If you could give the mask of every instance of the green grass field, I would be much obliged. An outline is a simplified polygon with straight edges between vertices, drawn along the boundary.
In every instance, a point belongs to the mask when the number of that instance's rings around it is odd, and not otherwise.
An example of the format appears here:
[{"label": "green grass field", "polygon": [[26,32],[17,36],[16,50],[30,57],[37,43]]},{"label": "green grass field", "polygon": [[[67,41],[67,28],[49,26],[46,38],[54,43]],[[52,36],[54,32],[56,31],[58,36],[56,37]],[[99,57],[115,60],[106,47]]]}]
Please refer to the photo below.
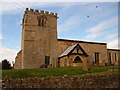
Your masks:
[{"label": "green grass field", "polygon": [[[80,75],[88,73],[102,73],[106,71],[108,71],[108,69],[113,69],[113,66],[109,66],[97,67],[89,66],[89,71],[84,71],[83,72],[82,67],[62,67],[50,68],[46,68],[32,69],[20,69],[6,70],[2,70],[2,78],[22,78],[33,77],[37,77],[41,78],[39,77],[53,76],[57,76],[72,75]],[[118,69],[118,66],[114,66],[114,69]]]}]

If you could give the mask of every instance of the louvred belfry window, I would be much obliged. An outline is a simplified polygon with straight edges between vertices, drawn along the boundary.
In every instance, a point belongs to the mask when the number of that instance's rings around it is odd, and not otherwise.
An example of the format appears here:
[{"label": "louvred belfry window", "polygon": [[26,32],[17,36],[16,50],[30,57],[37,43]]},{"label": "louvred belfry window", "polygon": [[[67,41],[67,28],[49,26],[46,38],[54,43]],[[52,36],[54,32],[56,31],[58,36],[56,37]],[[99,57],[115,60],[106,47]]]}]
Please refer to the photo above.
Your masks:
[{"label": "louvred belfry window", "polygon": [[46,17],[38,17],[38,26],[46,26],[46,19],[47,21]]}]

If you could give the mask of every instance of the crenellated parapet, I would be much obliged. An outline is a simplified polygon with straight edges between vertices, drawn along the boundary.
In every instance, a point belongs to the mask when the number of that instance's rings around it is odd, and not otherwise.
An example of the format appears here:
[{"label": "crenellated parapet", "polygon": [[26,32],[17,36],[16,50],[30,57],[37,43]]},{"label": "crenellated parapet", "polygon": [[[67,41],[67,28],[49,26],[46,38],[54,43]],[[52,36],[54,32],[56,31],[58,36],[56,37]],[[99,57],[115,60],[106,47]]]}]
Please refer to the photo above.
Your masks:
[{"label": "crenellated parapet", "polygon": [[32,9],[26,8],[25,13],[26,14],[32,14],[43,15],[47,15],[57,17],[57,13],[50,12],[41,10]]}]

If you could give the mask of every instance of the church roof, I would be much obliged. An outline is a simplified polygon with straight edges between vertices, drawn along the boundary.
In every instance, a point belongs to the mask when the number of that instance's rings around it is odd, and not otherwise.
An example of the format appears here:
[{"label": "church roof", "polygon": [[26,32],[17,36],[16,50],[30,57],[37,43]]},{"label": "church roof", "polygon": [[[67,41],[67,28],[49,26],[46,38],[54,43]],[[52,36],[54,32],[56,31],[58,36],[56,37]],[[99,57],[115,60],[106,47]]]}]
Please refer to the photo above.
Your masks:
[{"label": "church roof", "polygon": [[79,44],[75,44],[75,45],[70,46],[58,57],[60,58],[66,56],[73,50],[77,47],[75,46],[79,46],[81,50],[83,53],[84,54],[87,56],[86,52],[85,52]]},{"label": "church roof", "polygon": [[106,49],[109,50],[116,51],[120,51],[120,49]]},{"label": "church roof", "polygon": [[107,43],[94,42],[83,41],[77,40],[64,39],[58,39],[58,41],[64,41],[73,42],[84,43],[97,44],[106,45]]}]

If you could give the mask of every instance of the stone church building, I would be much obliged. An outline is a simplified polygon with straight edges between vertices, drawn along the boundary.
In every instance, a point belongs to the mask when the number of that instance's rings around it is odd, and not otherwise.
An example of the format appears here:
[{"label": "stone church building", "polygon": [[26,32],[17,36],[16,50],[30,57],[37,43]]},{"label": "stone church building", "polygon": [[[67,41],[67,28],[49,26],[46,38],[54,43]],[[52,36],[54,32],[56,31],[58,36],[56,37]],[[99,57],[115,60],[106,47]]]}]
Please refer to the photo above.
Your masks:
[{"label": "stone church building", "polygon": [[107,43],[90,42],[86,41],[73,40],[63,39],[58,39],[57,36],[57,20],[58,18],[57,13],[48,12],[46,11],[42,11],[31,9],[26,8],[23,18],[22,23],[22,32],[21,49],[17,54],[15,61],[14,68],[17,69],[22,69],[39,68],[43,65],[47,65],[49,67],[55,67],[59,66],[62,67],[73,66],[92,65],[99,66],[110,65],[115,64],[113,65],[118,65],[118,53],[120,53],[120,50],[114,49],[107,49]]}]

